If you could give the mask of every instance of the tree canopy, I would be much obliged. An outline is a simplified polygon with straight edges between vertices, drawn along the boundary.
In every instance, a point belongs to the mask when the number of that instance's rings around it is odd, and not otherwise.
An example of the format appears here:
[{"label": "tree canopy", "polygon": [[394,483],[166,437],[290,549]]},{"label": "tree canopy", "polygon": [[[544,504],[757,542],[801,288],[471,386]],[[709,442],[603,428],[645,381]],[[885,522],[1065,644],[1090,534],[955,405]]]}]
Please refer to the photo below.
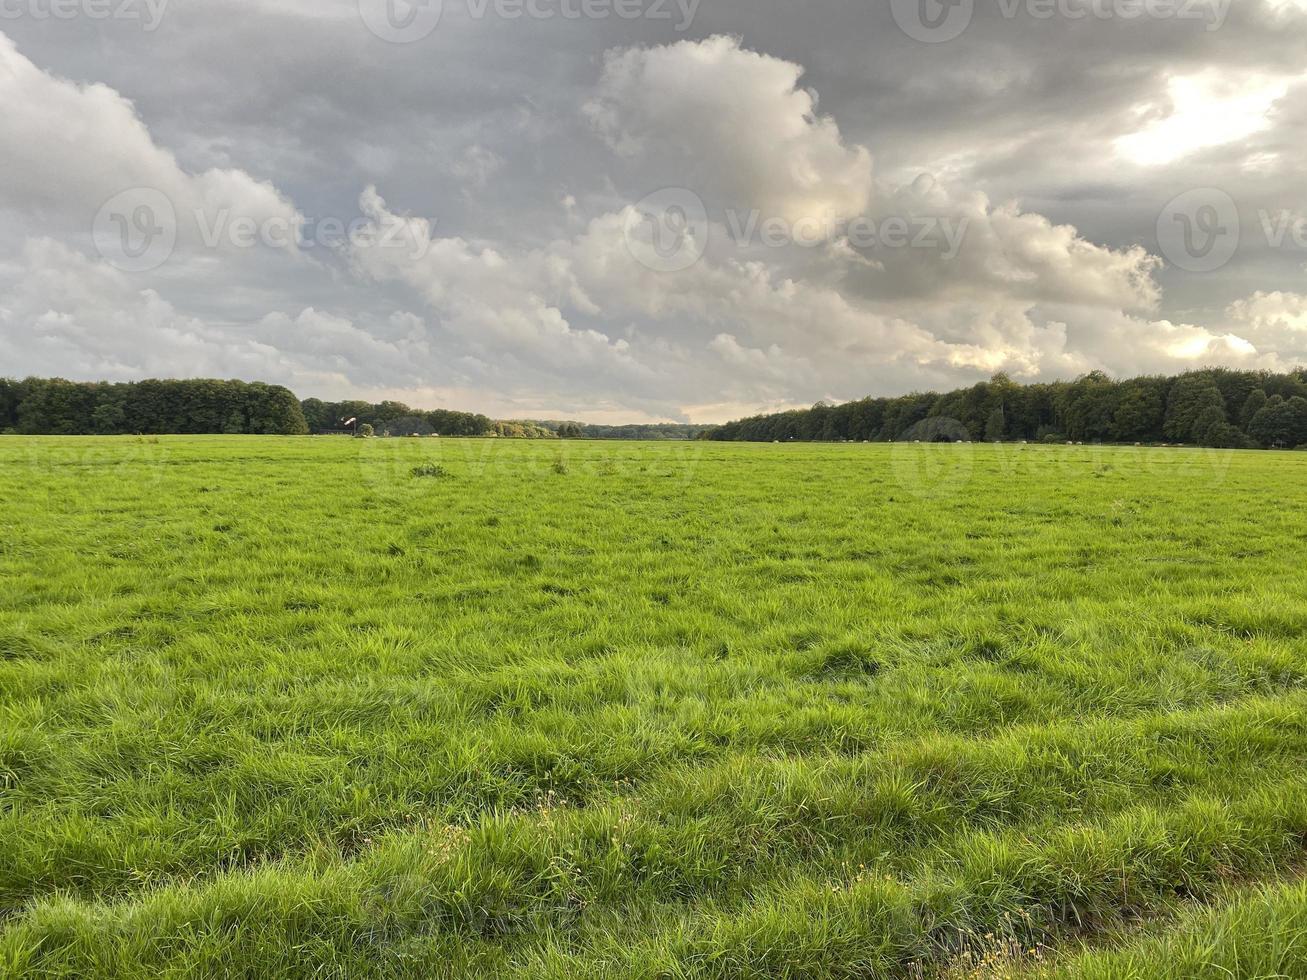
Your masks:
[{"label": "tree canopy", "polygon": [[1117,381],[1098,371],[1071,381],[1020,386],[1001,374],[968,388],[945,393],[916,393],[894,398],[870,398],[838,405],[821,402],[808,409],[752,417],[721,425],[704,436],[715,440],[772,441],[1046,441],[1172,443],[1230,448],[1307,446],[1307,371],[1278,374],[1211,368],[1172,377],[1144,377]]},{"label": "tree canopy", "polygon": [[232,380],[150,380],[130,383],[76,382],[60,379],[29,378],[21,381],[0,379],[0,430],[28,434],[78,435],[153,434],[262,434],[295,435],[309,432],[298,398],[285,387]]},{"label": "tree canopy", "polygon": [[312,397],[301,404],[310,432],[323,433],[341,431],[346,420],[355,419],[358,425],[371,425],[377,433],[384,435],[405,436],[411,435],[482,436],[490,434],[494,423],[484,415],[441,409],[430,411],[415,409],[397,401],[386,401],[376,404],[355,400],[328,402]]},{"label": "tree canopy", "polygon": [[822,401],[809,409],[755,416],[715,427],[678,424],[607,426],[573,422],[495,421],[483,415],[445,409],[419,410],[398,402],[298,400],[286,387],[238,380],[149,380],[129,383],[77,382],[61,379],[0,380],[0,430],[25,434],[278,434],[331,433],[370,425],[380,435],[526,438],[709,439],[753,441],[1046,441],[1172,443],[1230,448],[1294,448],[1307,445],[1307,370],[1280,374],[1212,368],[1168,378],[1157,376],[1115,380],[1098,371],[1068,382],[1020,385],[1001,374],[971,387],[944,393],[928,392],[834,404]]}]

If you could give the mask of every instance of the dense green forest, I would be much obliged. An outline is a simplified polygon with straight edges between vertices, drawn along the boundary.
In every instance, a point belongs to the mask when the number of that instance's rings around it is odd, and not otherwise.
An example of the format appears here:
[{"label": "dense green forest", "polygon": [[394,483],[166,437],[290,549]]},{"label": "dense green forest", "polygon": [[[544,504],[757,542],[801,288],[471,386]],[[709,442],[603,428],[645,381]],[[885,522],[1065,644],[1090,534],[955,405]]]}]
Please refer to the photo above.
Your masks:
[{"label": "dense green forest", "polygon": [[744,441],[1009,441],[1155,443],[1184,444],[1226,448],[1295,448],[1307,445],[1307,371],[1279,374],[1206,368],[1174,377],[1145,377],[1116,381],[1097,371],[1073,381],[1020,386],[1001,374],[972,387],[945,393],[917,393],[895,398],[869,398],[839,405],[820,403],[812,408],[743,419],[715,428],[705,438]]},{"label": "dense green forest", "polygon": [[298,398],[285,387],[228,380],[151,380],[129,383],[85,382],[30,378],[20,381],[0,379],[0,432],[61,435],[94,434],[303,434],[309,432]]},{"label": "dense green forest", "polygon": [[325,402],[319,399],[298,400],[286,387],[226,380],[182,380],[111,383],[29,378],[21,381],[0,379],[0,432],[58,435],[175,434],[270,434],[287,435],[351,431],[388,435],[500,436],[515,438],[557,438],[556,432],[529,422],[495,422],[483,415],[446,410],[422,411],[392,400],[376,404],[360,401]]},{"label": "dense green forest", "polygon": [[311,398],[302,402],[303,413],[310,431],[314,433],[343,431],[346,420],[354,419],[359,428],[370,426],[377,435],[408,436],[413,435],[482,436],[493,433],[495,422],[483,415],[441,409],[430,411],[419,410],[397,401],[374,403],[356,400],[329,402]]},{"label": "dense green forest", "polygon": [[664,425],[607,426],[555,421],[495,421],[483,415],[442,409],[422,411],[397,402],[299,400],[287,388],[255,382],[212,380],[153,380],[129,383],[75,382],[59,379],[0,380],[0,431],[24,434],[295,434],[357,431],[386,436],[436,435],[547,439],[709,439],[749,441],[1005,441],[1167,443],[1232,448],[1295,448],[1307,445],[1307,371],[1278,374],[1206,368],[1175,377],[1145,377],[1116,381],[1097,371],[1071,382],[1020,385],[1001,374],[971,387],[942,394],[932,392],[856,401],[743,419],[720,426]]},{"label": "dense green forest", "polygon": [[495,421],[484,415],[443,409],[421,410],[393,400],[375,403],[359,400],[329,402],[312,397],[301,402],[287,388],[257,383],[215,380],[149,381],[130,383],[85,382],[30,378],[20,381],[0,378],[0,432],[65,435],[90,434],[316,434],[354,431],[382,436],[491,436],[520,439],[600,439],[683,440],[695,438],[713,427],[675,424],[610,426],[572,422],[519,420]]}]

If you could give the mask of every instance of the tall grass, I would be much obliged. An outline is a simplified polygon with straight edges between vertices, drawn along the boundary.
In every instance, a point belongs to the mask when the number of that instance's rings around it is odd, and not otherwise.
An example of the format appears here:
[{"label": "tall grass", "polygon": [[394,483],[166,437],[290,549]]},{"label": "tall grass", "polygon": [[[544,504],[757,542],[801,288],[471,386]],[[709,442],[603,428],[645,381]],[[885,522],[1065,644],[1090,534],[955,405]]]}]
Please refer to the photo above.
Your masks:
[{"label": "tall grass", "polygon": [[[1107,969],[1156,957],[1221,922],[1277,943],[1279,923],[1226,901],[1233,889],[1295,873],[1307,840],[1307,533],[1304,456],[1089,447],[787,446],[222,438],[0,439],[0,486],[7,500],[0,560],[0,969],[17,976],[919,977],[989,970]],[[1076,952],[1133,925],[1208,901],[1215,917],[1116,952]]]}]

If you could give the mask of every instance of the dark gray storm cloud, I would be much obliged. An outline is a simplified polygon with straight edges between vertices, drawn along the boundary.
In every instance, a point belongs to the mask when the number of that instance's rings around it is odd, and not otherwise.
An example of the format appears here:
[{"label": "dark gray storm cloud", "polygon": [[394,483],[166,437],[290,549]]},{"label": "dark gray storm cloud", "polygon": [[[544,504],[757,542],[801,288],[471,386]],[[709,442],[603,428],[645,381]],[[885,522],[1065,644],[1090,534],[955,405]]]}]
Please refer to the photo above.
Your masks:
[{"label": "dark gray storm cloud", "polygon": [[292,384],[301,394],[390,396],[510,415],[717,419],[763,408],[969,382],[1001,370],[1027,381],[1099,370],[1125,374],[1218,363],[1284,368],[1307,361],[1307,86],[1307,5],[1297,0],[900,0],[796,4],[770,0],[286,0],[0,0],[0,360],[4,373],[126,378],[154,375],[236,374]]}]

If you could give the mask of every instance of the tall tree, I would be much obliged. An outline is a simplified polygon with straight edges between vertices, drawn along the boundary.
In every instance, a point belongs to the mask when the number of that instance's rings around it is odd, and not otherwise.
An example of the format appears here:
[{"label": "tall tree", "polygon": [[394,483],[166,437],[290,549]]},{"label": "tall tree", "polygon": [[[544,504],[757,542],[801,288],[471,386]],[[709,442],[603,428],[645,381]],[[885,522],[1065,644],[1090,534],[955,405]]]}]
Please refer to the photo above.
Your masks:
[{"label": "tall tree", "polygon": [[1187,442],[1197,440],[1200,434],[1196,430],[1197,421],[1212,409],[1220,410],[1223,421],[1226,417],[1226,405],[1220,390],[1208,375],[1201,373],[1180,376],[1173,383],[1168,401],[1163,431],[1166,438],[1175,442]]}]

